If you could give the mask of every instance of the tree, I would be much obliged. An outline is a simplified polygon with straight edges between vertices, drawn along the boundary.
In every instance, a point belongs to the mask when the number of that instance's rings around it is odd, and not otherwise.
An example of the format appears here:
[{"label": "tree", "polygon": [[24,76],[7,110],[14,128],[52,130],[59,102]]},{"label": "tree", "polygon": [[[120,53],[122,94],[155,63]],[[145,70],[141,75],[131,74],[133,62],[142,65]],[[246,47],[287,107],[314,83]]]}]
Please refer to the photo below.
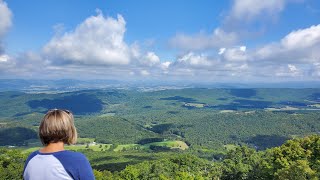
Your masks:
[{"label": "tree", "polygon": [[281,180],[316,180],[318,179],[315,171],[311,169],[307,161],[305,160],[299,160],[292,162],[290,165],[284,168],[278,170],[275,174],[275,178]]},{"label": "tree", "polygon": [[25,158],[26,160],[26,155],[22,154],[20,150],[4,149],[0,149],[0,175],[1,179],[22,179],[22,175],[24,166]]},{"label": "tree", "polygon": [[223,164],[222,169],[223,172],[222,179],[249,179],[249,178],[257,176],[257,174],[255,174],[255,170],[258,166],[259,162],[261,158],[259,154],[253,149],[252,149],[245,146],[241,147],[238,147],[234,150],[229,151],[222,163]]}]

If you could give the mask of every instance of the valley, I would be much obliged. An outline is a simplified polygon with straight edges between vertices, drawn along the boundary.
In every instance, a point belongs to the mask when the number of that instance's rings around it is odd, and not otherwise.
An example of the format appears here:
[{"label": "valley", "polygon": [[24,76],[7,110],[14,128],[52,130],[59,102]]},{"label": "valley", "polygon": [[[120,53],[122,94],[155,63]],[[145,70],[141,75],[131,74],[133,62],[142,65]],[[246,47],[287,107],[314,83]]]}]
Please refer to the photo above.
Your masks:
[{"label": "valley", "polygon": [[198,88],[170,89],[147,91],[143,91],[135,89],[128,89],[106,88],[108,89],[85,90],[53,93],[41,92],[6,91],[0,92],[0,144],[3,148],[18,149],[26,155],[42,146],[37,137],[37,130],[41,119],[48,109],[58,108],[67,109],[73,112],[75,116],[75,123],[80,137],[77,145],[67,146],[68,150],[83,152],[89,159],[94,169],[101,171],[107,170],[113,172],[120,171],[131,165],[147,161],[161,159],[182,154],[191,154],[209,160],[218,160],[239,146],[247,146],[259,151],[282,145],[286,140],[320,133],[320,89],[240,89]]}]

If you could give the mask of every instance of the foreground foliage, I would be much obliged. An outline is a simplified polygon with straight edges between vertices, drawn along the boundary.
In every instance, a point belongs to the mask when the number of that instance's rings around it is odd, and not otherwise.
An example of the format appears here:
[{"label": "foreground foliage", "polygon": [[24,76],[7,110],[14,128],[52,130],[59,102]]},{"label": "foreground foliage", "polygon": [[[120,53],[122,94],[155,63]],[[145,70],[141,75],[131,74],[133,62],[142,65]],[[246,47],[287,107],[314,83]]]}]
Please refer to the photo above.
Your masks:
[{"label": "foreground foliage", "polygon": [[[243,146],[239,146],[229,151],[221,161],[210,161],[187,153],[183,154],[172,154],[156,160],[149,160],[136,164],[128,165],[124,170],[111,172],[107,170],[98,170],[94,169],[96,179],[147,179],[233,179],[286,179],[291,180],[320,179],[320,135],[313,135],[303,138],[299,138],[287,141],[286,143],[279,147],[272,148],[265,151],[259,151]],[[0,177],[4,177],[4,179],[20,179],[23,170],[23,166],[26,155],[17,150],[9,149],[0,149]],[[94,160],[90,162],[95,167]]]},{"label": "foreground foliage", "polygon": [[27,156],[19,151],[20,150],[6,149],[0,149],[0,179],[22,179],[22,175],[25,159],[26,161]]},{"label": "foreground foliage", "polygon": [[95,171],[96,177],[98,179],[227,179],[282,179],[296,180],[313,179],[320,179],[320,136],[315,135],[300,139],[288,140],[286,143],[279,147],[273,148],[262,152],[258,152],[245,146],[229,151],[222,161],[218,162],[211,162],[192,155],[181,155],[154,161],[147,161],[139,164],[127,166],[128,167],[119,173],[117,172],[112,174],[108,171]]}]

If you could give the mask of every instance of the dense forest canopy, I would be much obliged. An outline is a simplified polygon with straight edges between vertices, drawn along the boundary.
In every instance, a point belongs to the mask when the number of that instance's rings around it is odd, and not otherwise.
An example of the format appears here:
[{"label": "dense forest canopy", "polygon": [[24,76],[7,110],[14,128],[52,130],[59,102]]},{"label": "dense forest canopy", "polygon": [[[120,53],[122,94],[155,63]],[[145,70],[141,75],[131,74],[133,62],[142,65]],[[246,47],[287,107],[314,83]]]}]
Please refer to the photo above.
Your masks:
[{"label": "dense forest canopy", "polygon": [[[287,141],[283,145],[259,152],[246,146],[238,146],[226,153],[219,161],[215,160],[214,161],[198,157],[189,153],[177,152],[169,156],[164,154],[158,154],[156,160],[144,156],[140,156],[140,163],[128,165],[122,170],[115,171],[111,172],[107,170],[101,170],[101,165],[97,166],[103,157],[100,157],[100,161],[97,161],[99,156],[91,151],[81,151],[88,156],[90,161],[93,166],[95,175],[97,180],[126,179],[130,180],[151,179],[243,179],[282,179],[299,180],[316,179],[320,178],[320,136],[314,135],[303,138],[299,138]],[[23,166],[27,155],[19,150],[7,149],[0,149],[0,177],[7,179],[22,179]],[[108,161],[112,160],[112,152],[103,152],[105,156],[104,160]]]},{"label": "dense forest canopy", "polygon": [[74,114],[80,137],[92,138],[99,143],[121,144],[125,143],[130,144],[139,143],[151,138],[158,138],[170,140],[181,140],[192,146],[221,149],[228,144],[246,144],[257,149],[263,149],[280,145],[286,140],[296,136],[312,134],[320,132],[319,117],[320,108],[319,101],[319,89],[217,89],[195,88],[193,89],[160,90],[148,91],[109,89],[101,90],[88,90],[60,93],[34,93],[12,92],[1,92],[0,101],[0,133],[6,134],[8,128],[15,129],[11,133],[12,137],[10,141],[4,135],[0,140],[0,145],[26,145],[38,138],[35,135],[40,121],[44,113],[51,108],[70,109]]},{"label": "dense forest canopy", "polygon": [[31,152],[41,147],[37,134],[39,123],[46,111],[51,108],[70,109],[75,115],[75,122],[80,138],[77,145],[65,147],[70,150],[83,152],[89,159],[95,172],[97,179],[270,179],[316,179],[319,175],[319,152],[320,112],[319,89],[219,89],[192,88],[188,89],[149,90],[145,91],[133,89],[118,89],[84,90],[71,92],[47,93],[0,92],[0,119],[1,173],[2,177],[20,177],[25,158]]}]

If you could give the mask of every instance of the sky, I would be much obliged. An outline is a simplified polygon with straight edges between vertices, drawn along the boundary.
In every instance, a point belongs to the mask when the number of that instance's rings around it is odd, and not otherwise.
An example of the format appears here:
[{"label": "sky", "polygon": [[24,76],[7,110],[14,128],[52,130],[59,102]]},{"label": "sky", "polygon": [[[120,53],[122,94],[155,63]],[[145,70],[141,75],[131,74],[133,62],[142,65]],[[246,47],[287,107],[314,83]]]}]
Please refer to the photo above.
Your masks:
[{"label": "sky", "polygon": [[164,81],[186,81],[211,83],[220,82],[265,82],[304,81],[319,81],[320,77],[320,1],[316,0],[227,0],[223,1],[201,0],[160,0],[139,0],[135,1],[123,0],[45,0],[30,0],[26,1],[12,0],[0,0],[0,79],[112,79],[129,81],[133,80]]}]

